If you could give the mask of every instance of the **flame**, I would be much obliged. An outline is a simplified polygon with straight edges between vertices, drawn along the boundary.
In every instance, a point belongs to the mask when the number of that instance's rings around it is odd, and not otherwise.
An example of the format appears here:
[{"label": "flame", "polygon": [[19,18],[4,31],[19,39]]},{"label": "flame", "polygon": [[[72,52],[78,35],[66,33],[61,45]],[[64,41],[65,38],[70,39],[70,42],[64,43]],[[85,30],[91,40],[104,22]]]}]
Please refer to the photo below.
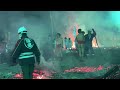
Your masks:
[{"label": "flame", "polygon": [[76,67],[69,70],[65,70],[65,72],[93,72],[103,70],[104,67],[100,65],[100,66],[96,68],[94,67]]},{"label": "flame", "polygon": [[98,46],[95,38],[93,38],[92,45],[94,47],[98,48]]},{"label": "flame", "polygon": [[75,42],[73,42],[72,47],[72,49],[76,49]]},{"label": "flame", "polygon": [[69,27],[67,31],[69,31],[67,33],[67,37],[71,38],[72,44],[72,49],[73,49],[77,48],[75,46],[75,37],[73,35],[73,29],[75,25],[76,29],[76,35],[78,35],[77,29],[78,30],[79,29],[79,25],[76,23],[74,23],[73,26]]},{"label": "flame", "polygon": [[[51,71],[52,72],[45,70],[34,70],[33,75],[33,79],[50,79],[52,77],[52,73],[55,73]],[[14,77],[14,78],[19,79],[23,79],[23,75],[21,74],[16,74]]]},{"label": "flame", "polygon": [[40,76],[37,76],[37,79],[43,79],[43,74],[42,76],[38,75]]},{"label": "flame", "polygon": [[[78,35],[77,29],[78,30],[80,28],[79,24],[75,23],[74,22],[73,26],[69,27],[70,28],[66,31],[68,31],[67,34],[68,34],[67,37],[71,38],[72,44],[72,49],[76,49],[75,44],[75,37],[73,35],[73,29],[75,25],[76,29],[76,35]],[[97,48],[98,46],[95,38],[93,38],[92,45],[92,46]],[[82,26],[81,25],[81,27],[82,27]]]}]

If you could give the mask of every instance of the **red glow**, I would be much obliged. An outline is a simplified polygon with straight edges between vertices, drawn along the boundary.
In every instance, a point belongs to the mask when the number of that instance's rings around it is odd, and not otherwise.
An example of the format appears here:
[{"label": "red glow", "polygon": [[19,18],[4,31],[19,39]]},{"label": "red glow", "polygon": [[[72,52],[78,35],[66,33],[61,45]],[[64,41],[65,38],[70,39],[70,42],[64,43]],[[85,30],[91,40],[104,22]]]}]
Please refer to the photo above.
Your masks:
[{"label": "red glow", "polygon": [[95,38],[93,38],[92,45],[92,46],[97,48],[98,46]]},{"label": "red glow", "polygon": [[98,68],[92,67],[76,67],[69,70],[65,70],[65,72],[93,72],[98,71],[103,69],[103,66],[99,66]]},{"label": "red glow", "polygon": [[75,42],[74,44],[75,39],[73,35],[73,29],[75,25],[76,29],[76,35],[78,35],[77,29],[78,30],[79,29],[79,25],[76,23],[75,23],[70,27],[69,28],[67,31],[68,31],[67,34],[68,34],[67,37],[71,38],[72,44],[72,48],[75,49]]},{"label": "red glow", "polygon": [[[34,70],[33,77],[33,79],[50,79],[52,77],[52,73],[53,73],[55,72],[51,72],[47,70]],[[17,79],[22,79],[23,78],[22,74],[17,74],[13,77]]]},{"label": "red glow", "polygon": [[22,79],[23,75],[21,74],[16,74],[14,77],[18,79]]}]

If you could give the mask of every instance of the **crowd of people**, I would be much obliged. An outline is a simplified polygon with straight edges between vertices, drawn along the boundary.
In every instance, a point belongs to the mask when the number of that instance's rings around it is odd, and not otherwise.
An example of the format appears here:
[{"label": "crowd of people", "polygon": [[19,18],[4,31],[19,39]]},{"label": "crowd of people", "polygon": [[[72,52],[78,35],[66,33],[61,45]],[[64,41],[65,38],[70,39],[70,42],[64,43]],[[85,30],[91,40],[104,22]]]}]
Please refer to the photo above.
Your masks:
[{"label": "crowd of people", "polygon": [[[42,51],[46,51],[47,52],[43,54],[46,55],[43,57],[47,58],[47,60],[52,57],[59,58],[61,58],[62,60],[63,54],[64,49],[66,51],[70,51],[70,52],[72,51],[72,47],[73,43],[70,37],[64,37],[64,39],[60,33],[56,33],[55,38],[54,36],[52,41],[52,37],[48,36],[47,47]],[[90,30],[89,29],[87,34],[86,35],[84,31],[81,30],[83,29],[78,29],[78,35],[76,35],[75,39],[74,43],[75,42],[76,51],[78,52],[79,57],[84,58],[82,57],[87,57],[89,55],[94,55],[94,51],[92,45],[92,41],[95,36],[96,38],[96,33],[94,29]]]},{"label": "crowd of people", "polygon": [[[67,50],[71,51],[72,49],[72,45],[73,43],[70,37],[65,37],[64,39],[60,33],[56,33],[56,35],[54,36],[50,35],[49,34],[48,39],[41,49],[41,50],[40,52],[34,40],[28,37],[27,34],[27,29],[25,27],[21,27],[18,29],[18,33],[19,39],[16,44],[15,47],[11,53],[11,62],[14,64],[16,64],[18,59],[18,61],[21,67],[23,74],[23,78],[26,79],[32,79],[32,73],[34,69],[34,65],[36,62],[38,66],[40,62],[40,59],[41,53],[42,51],[42,55],[45,59],[47,61],[51,58],[57,60],[59,57],[61,61],[62,59],[63,61],[63,50]],[[76,49],[78,52],[79,57],[83,58],[84,57],[90,54],[94,55],[94,51],[92,45],[92,41],[95,36],[96,38],[96,33],[94,29],[92,29],[93,33],[89,29],[88,34],[85,34],[85,32],[81,30],[83,29],[78,29],[78,35],[74,35],[75,37],[75,43]],[[1,43],[3,41],[1,40],[0,40]]]}]

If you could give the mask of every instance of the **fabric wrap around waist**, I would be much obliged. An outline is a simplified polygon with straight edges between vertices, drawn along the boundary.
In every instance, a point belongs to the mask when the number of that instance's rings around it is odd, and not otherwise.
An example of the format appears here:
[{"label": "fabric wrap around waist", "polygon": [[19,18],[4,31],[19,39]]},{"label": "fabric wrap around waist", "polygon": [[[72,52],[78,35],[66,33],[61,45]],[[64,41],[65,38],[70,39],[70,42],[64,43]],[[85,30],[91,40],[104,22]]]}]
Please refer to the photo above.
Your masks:
[{"label": "fabric wrap around waist", "polygon": [[78,40],[78,42],[77,40],[78,44],[84,44],[85,42],[86,41],[82,41]]},{"label": "fabric wrap around waist", "polygon": [[56,47],[59,48],[63,46],[61,44],[57,44]]}]

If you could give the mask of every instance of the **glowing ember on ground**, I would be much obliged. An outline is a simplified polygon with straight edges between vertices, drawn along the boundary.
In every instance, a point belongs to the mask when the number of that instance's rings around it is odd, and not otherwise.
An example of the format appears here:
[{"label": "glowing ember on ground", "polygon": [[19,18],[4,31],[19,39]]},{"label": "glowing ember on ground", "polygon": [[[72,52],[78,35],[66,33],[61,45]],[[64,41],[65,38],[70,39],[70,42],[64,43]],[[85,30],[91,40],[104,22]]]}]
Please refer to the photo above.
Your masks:
[{"label": "glowing ember on ground", "polygon": [[72,69],[68,70],[65,70],[65,72],[93,72],[98,71],[103,69],[103,66],[100,66],[96,68],[94,67],[76,67]]},{"label": "glowing ember on ground", "polygon": [[[52,77],[52,73],[54,73],[49,71],[43,70],[34,70],[33,77],[33,79],[50,79]],[[22,79],[23,77],[23,75],[21,74],[17,74],[13,77],[17,79]]]},{"label": "glowing ember on ground", "polygon": [[17,74],[13,77],[17,79],[22,79],[23,77],[23,75],[21,74]]}]

